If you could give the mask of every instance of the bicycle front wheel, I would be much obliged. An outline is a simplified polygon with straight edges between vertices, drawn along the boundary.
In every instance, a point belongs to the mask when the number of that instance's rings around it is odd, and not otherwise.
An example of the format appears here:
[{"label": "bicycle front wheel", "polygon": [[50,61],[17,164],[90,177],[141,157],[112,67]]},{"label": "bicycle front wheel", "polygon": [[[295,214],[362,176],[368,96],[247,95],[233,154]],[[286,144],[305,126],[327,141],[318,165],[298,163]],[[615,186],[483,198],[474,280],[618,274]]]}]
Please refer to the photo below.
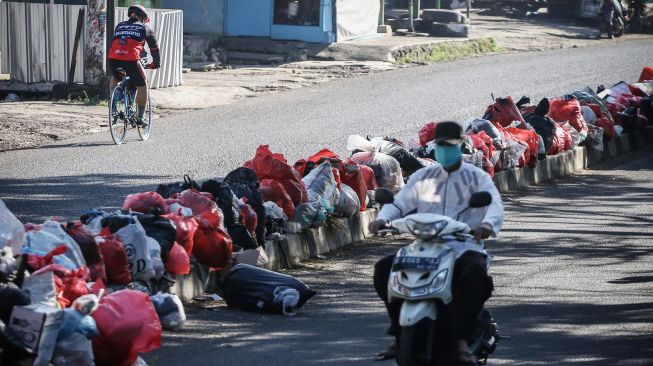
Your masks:
[{"label": "bicycle front wheel", "polygon": [[151,131],[152,125],[152,109],[150,101],[149,89],[148,92],[148,97],[145,111],[143,117],[144,126],[138,126],[138,132],[141,140],[145,141],[149,139]]},{"label": "bicycle front wheel", "polygon": [[111,136],[115,144],[121,144],[124,142],[127,130],[127,108],[124,91],[119,85],[112,90],[109,106],[109,123]]}]

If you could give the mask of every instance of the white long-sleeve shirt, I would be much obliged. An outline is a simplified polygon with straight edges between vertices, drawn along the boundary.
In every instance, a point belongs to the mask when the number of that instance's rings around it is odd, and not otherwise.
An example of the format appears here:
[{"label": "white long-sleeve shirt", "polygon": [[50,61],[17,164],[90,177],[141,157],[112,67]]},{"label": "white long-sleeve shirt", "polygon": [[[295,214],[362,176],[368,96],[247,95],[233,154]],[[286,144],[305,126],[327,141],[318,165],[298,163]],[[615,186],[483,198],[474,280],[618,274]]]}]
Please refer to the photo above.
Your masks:
[{"label": "white long-sleeve shirt", "polygon": [[[492,202],[489,206],[482,208],[472,208],[463,213],[457,220],[466,223],[473,229],[482,224],[487,224],[492,228],[493,236],[497,236],[502,227],[504,214],[502,199],[491,178],[486,172],[471,164],[463,162],[458,170],[449,173],[439,164],[425,167],[412,174],[407,183],[396,196],[393,204],[386,204],[379,213],[377,218],[389,221],[405,216],[411,213],[436,213],[454,218],[467,207],[471,195],[476,192],[487,191],[492,195]],[[458,257],[468,250],[472,250],[486,254],[482,246],[471,242],[452,246]]]}]

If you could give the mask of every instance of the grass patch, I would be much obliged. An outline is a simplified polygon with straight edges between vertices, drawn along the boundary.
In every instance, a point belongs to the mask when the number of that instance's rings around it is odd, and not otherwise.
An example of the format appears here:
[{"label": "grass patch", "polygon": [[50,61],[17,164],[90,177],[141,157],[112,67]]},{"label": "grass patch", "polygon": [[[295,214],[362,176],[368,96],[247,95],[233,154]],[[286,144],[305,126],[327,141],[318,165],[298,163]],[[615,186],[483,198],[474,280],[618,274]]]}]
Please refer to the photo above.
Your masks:
[{"label": "grass patch", "polygon": [[393,52],[394,62],[402,65],[419,62],[431,62],[448,61],[490,53],[501,53],[506,51],[499,46],[493,38],[480,38],[466,41],[460,41],[436,43],[427,45],[421,45],[413,47],[407,47]]},{"label": "grass patch", "polygon": [[74,98],[70,98],[69,102],[83,104],[91,106],[108,106],[108,100],[100,98],[98,95],[89,96],[85,90],[82,90],[79,96]]}]

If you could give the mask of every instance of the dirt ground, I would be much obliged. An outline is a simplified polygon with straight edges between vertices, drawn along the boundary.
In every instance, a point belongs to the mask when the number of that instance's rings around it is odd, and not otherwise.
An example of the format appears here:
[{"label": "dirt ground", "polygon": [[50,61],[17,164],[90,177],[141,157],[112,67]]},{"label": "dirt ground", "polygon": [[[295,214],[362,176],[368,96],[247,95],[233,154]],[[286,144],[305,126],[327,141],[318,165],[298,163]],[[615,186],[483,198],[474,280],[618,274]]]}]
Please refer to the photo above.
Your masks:
[{"label": "dirt ground", "polygon": [[[262,66],[248,66],[209,72],[190,72],[183,75],[184,84],[178,87],[152,90],[152,99],[157,117],[189,110],[213,107],[234,103],[241,99],[259,96],[326,82],[334,79],[355,77],[404,67],[381,61],[306,61],[284,64],[276,67]],[[0,102],[0,151],[33,147],[81,135],[107,131],[106,105],[90,105],[80,102],[42,100],[38,101],[25,100],[18,102]],[[602,42],[620,42],[644,38],[653,40],[653,36],[639,35],[627,35],[617,40],[596,40],[597,30],[591,23],[569,20],[557,20],[542,16],[518,17],[506,14],[484,12],[473,12],[471,19],[472,25],[471,37],[493,37],[502,48],[508,51],[531,51],[558,48],[590,46]],[[395,36],[380,39],[352,42],[347,47],[368,47],[378,49],[438,41],[435,37],[405,37]]]}]

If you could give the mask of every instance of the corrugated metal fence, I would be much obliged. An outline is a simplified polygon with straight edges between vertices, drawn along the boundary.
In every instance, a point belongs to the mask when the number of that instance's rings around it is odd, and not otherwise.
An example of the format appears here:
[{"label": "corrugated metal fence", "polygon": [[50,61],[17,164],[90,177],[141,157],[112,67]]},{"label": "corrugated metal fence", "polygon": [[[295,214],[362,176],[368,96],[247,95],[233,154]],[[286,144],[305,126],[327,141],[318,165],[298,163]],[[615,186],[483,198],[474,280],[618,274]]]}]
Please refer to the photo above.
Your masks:
[{"label": "corrugated metal fence", "polygon": [[[59,82],[66,81],[71,62],[78,11],[85,6],[63,5],[52,5],[52,14],[48,4],[19,3],[0,2],[0,48],[1,52],[0,73],[9,74],[13,80],[29,83],[44,82]],[[151,89],[174,86],[182,84],[183,42],[183,14],[181,10],[149,9],[151,25],[155,30],[162,55],[161,69],[148,71],[148,78]],[[83,82],[84,74],[84,49],[86,30],[84,26],[78,50],[74,82]],[[126,8],[116,8],[116,23],[126,18]]]},{"label": "corrugated metal fence", "polygon": [[[61,81],[66,81],[70,65],[77,21],[78,11],[85,6],[53,5],[50,12],[50,5],[44,4],[0,2],[0,48],[2,52],[1,73],[10,74],[12,79],[27,83]],[[74,82],[83,82],[83,46],[86,32],[84,27],[77,56],[77,66],[74,78]]]}]

